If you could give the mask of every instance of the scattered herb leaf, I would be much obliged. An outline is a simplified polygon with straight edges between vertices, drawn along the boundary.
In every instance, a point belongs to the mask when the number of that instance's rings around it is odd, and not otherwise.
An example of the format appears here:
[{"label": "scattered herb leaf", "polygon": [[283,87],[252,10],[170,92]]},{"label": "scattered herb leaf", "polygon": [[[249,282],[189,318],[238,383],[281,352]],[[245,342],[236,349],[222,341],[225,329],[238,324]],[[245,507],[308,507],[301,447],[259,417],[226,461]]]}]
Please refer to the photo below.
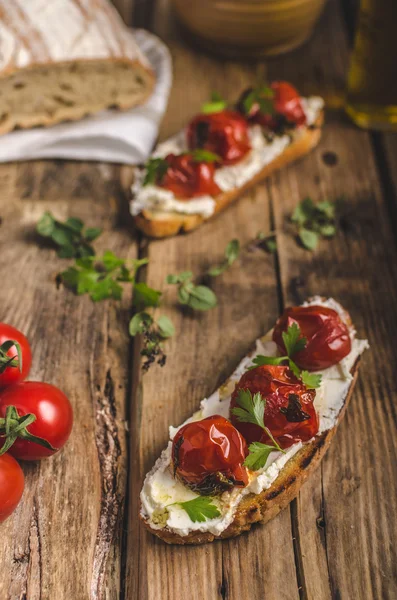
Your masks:
[{"label": "scattered herb leaf", "polygon": [[225,251],[225,260],[219,265],[213,267],[209,269],[208,273],[211,277],[215,277],[221,274],[231,266],[235,261],[238,257],[240,252],[240,244],[237,239],[233,239],[227,244]]},{"label": "scattered herb leaf", "polygon": [[337,203],[326,200],[315,203],[310,197],[306,197],[295,208],[291,217],[291,221],[296,224],[298,238],[305,249],[312,251],[317,247],[320,237],[329,238],[334,237],[336,233],[336,207]]},{"label": "scattered herb leaf", "polygon": [[92,256],[96,253],[90,243],[96,239],[103,231],[99,228],[88,228],[84,230],[84,224],[79,218],[70,217],[64,222],[56,220],[52,214],[47,211],[43,215],[37,224],[36,229],[41,236],[51,239],[58,247],[57,253],[60,258],[83,258],[88,256]]},{"label": "scattered herb leaf", "polygon": [[203,149],[197,148],[190,152],[193,158],[196,162],[206,162],[210,163],[217,162],[221,163],[222,162],[222,158],[218,155],[212,152]]},{"label": "scattered herb leaf", "polygon": [[232,414],[235,415],[240,422],[251,423],[258,426],[263,429],[265,428],[264,421],[264,416],[266,400],[262,397],[260,393],[256,393],[253,397],[249,389],[241,389],[238,394],[237,401],[238,406],[232,409]]},{"label": "scattered herb leaf", "polygon": [[192,282],[193,274],[189,271],[188,271],[173,275],[168,275],[166,279],[166,283],[178,285],[178,299],[181,305],[187,305],[195,310],[205,311],[215,307],[217,304],[217,300],[216,296],[212,290],[206,286],[202,285],[196,285]]},{"label": "scattered herb leaf", "polygon": [[319,387],[320,387],[322,379],[322,375],[313,373],[309,373],[309,372],[305,370],[300,373],[301,380],[307,388],[311,389],[315,389]]},{"label": "scattered herb leaf", "polygon": [[304,337],[300,337],[301,332],[298,323],[294,323],[288,327],[287,331],[282,333],[282,337],[286,350],[288,357],[291,358],[295,354],[300,351],[304,349],[307,343],[307,339]]},{"label": "scattered herb leaf", "polygon": [[261,469],[264,467],[271,452],[273,452],[278,449],[273,446],[269,445],[259,442],[252,442],[249,447],[249,453],[245,460],[243,464],[248,468],[254,471]]}]

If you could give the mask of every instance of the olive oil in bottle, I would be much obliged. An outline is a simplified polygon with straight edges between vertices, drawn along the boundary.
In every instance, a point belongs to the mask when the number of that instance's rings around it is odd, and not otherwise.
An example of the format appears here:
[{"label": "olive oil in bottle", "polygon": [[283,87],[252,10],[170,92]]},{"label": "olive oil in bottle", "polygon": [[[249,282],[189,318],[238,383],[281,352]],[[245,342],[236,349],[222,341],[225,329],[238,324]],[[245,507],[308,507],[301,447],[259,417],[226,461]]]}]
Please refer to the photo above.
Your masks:
[{"label": "olive oil in bottle", "polygon": [[361,0],[355,43],[348,77],[346,107],[346,111],[357,125],[366,128],[389,130],[397,131],[397,0]]}]

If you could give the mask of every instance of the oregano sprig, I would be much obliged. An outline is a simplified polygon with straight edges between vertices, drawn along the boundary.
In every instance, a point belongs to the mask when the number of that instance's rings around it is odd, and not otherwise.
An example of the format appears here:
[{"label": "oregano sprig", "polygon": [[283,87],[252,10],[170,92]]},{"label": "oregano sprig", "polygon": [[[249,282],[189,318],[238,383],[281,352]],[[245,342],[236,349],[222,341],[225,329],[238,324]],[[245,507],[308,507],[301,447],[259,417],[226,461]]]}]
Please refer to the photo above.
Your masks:
[{"label": "oregano sprig", "polygon": [[47,211],[43,215],[37,224],[36,229],[41,236],[51,239],[58,247],[57,253],[60,258],[82,258],[95,255],[95,252],[91,244],[102,232],[102,228],[85,228],[82,220],[75,217],[70,217],[63,222],[56,219],[51,213]]},{"label": "oregano sprig", "polygon": [[166,281],[169,284],[178,286],[178,299],[180,304],[188,306],[194,310],[205,311],[215,307],[217,304],[217,299],[215,294],[209,287],[202,285],[195,285],[193,281],[193,273],[190,271],[185,271],[178,274],[171,274],[167,276]]},{"label": "oregano sprig", "polygon": [[240,245],[239,240],[233,238],[227,245],[225,251],[225,258],[222,263],[213,267],[209,268],[208,274],[212,277],[217,277],[230,267],[237,259],[240,253]]},{"label": "oregano sprig", "polygon": [[335,236],[337,230],[336,207],[336,203],[325,200],[315,203],[310,197],[306,197],[297,205],[291,217],[291,221],[296,225],[298,238],[304,248],[313,251],[317,246],[320,238],[331,238]]}]

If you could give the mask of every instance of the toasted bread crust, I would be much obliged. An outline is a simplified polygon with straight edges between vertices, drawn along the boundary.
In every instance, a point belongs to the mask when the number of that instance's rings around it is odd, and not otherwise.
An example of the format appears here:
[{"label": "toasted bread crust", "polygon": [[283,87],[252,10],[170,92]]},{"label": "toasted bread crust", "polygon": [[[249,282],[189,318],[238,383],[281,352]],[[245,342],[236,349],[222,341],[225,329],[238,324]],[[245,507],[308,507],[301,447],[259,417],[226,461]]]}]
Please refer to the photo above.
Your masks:
[{"label": "toasted bread crust", "polygon": [[147,529],[167,543],[180,545],[191,544],[201,544],[211,542],[217,539],[224,539],[237,536],[245,531],[249,530],[253,524],[259,522],[264,524],[273,518],[292,501],[296,498],[303,484],[320,463],[328,448],[339,424],[343,417],[351,397],[357,378],[360,358],[358,358],[351,371],[353,378],[342,409],[333,428],[316,437],[313,441],[303,446],[285,465],[277,478],[270,487],[259,494],[250,494],[244,497],[238,506],[234,519],[230,526],[218,536],[208,532],[192,532],[186,536],[182,537],[166,529],[152,529],[147,521],[141,517],[144,524]]},{"label": "toasted bread crust", "polygon": [[215,215],[222,211],[244,192],[277,170],[305,155],[318,144],[321,136],[321,128],[325,114],[321,111],[314,128],[307,128],[297,136],[291,144],[277,157],[267,165],[253,178],[243,186],[221,194],[215,198],[216,206],[213,215],[207,218],[197,214],[188,215],[165,212],[144,210],[134,218],[136,226],[148,236],[156,238],[168,237],[179,233],[192,231]]}]

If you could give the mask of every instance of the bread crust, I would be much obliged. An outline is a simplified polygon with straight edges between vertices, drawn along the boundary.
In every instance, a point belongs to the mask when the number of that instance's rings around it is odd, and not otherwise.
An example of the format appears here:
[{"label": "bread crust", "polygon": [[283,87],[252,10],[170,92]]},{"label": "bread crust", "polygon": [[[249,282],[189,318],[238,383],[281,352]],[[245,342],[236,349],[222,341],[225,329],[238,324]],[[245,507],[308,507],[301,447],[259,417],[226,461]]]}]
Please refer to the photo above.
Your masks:
[{"label": "bread crust", "polygon": [[357,379],[360,360],[359,356],[351,371],[353,378],[343,406],[334,427],[318,436],[311,442],[304,445],[286,464],[280,472],[277,478],[270,487],[259,494],[250,494],[244,497],[239,504],[233,521],[227,529],[217,536],[209,532],[194,531],[183,537],[166,529],[152,529],[147,521],[141,516],[144,525],[150,532],[169,544],[186,545],[209,543],[217,539],[224,539],[238,536],[245,531],[249,530],[254,523],[266,523],[273,518],[292,501],[296,498],[303,484],[319,465],[329,446],[344,415],[352,394]]},{"label": "bread crust", "polygon": [[321,128],[324,118],[324,114],[322,110],[313,128],[307,128],[303,131],[298,133],[292,143],[277,157],[266,166],[243,186],[221,194],[215,198],[216,204],[214,214],[207,218],[196,214],[186,215],[173,212],[165,212],[144,210],[134,218],[136,226],[148,236],[155,238],[162,238],[172,236],[182,232],[192,231],[227,207],[243,193],[279,169],[297,160],[305,155],[318,144],[321,136]]}]

